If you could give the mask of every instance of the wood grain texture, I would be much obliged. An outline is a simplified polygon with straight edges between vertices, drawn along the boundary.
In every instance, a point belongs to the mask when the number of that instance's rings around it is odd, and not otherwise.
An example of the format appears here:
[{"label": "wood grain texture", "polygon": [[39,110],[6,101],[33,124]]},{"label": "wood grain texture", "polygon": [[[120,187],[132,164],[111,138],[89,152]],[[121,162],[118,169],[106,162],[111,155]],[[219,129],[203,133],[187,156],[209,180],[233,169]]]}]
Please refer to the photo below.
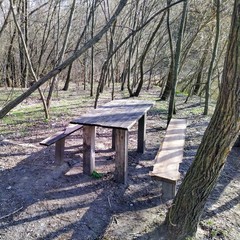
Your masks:
[{"label": "wood grain texture", "polygon": [[41,145],[49,146],[64,138],[78,130],[82,128],[82,127],[83,126],[74,124],[70,124],[62,131],[58,132],[55,134],[47,138],[40,142],[40,146]]},{"label": "wood grain texture", "polygon": [[128,163],[128,131],[126,130],[120,129],[116,129],[116,134],[115,138],[116,142],[115,148],[116,147],[115,166],[115,178],[116,182],[127,184]]},{"label": "wood grain texture", "polygon": [[83,172],[86,174],[91,175],[92,173],[95,169],[95,134],[96,136],[95,126],[83,126]]},{"label": "wood grain texture", "polygon": [[180,178],[180,174],[178,170],[180,162],[182,162],[183,154],[185,139],[185,132],[187,123],[185,119],[172,119],[169,125],[163,142],[157,154],[155,159],[156,163],[154,164],[153,171],[149,174],[152,176],[164,180],[168,182],[176,182]]},{"label": "wood grain texture", "polygon": [[122,100],[114,100],[106,104],[83,115],[79,118],[70,122],[75,124],[90,125],[106,127],[111,128],[117,128],[129,130],[154,104],[154,101],[135,100],[129,99]]},{"label": "wood grain texture", "polygon": [[61,139],[56,142],[55,149],[55,160],[57,165],[62,165],[64,161],[64,150],[65,142],[65,138],[63,138]]}]

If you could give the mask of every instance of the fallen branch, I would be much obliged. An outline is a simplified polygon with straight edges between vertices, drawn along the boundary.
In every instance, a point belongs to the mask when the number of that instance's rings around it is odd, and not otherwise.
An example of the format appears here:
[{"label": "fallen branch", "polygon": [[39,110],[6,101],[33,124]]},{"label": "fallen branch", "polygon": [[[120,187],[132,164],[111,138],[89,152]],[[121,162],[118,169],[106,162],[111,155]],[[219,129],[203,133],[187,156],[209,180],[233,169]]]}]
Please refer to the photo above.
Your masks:
[{"label": "fallen branch", "polygon": [[18,209],[14,211],[13,212],[1,217],[0,216],[0,220],[5,219],[3,218],[7,218],[15,214],[23,209],[23,206]]}]

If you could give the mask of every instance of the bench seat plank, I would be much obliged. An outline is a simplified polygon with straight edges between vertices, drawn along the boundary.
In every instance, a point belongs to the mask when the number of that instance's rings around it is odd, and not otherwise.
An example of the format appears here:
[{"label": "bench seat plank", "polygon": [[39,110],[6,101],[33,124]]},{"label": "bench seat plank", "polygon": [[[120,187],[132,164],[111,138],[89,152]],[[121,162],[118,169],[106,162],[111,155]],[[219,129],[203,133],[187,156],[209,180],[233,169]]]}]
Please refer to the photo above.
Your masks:
[{"label": "bench seat plank", "polygon": [[183,153],[185,141],[185,132],[187,124],[186,119],[171,119],[169,124],[162,144],[160,147],[155,159],[155,163],[153,167],[153,171],[149,173],[153,178],[173,185],[171,188],[169,184],[163,184],[163,186],[168,186],[166,187],[170,189],[163,189],[163,194],[165,194],[168,198],[172,198],[175,193],[173,190],[175,187],[176,183],[180,178],[179,165],[182,161],[183,157]]},{"label": "bench seat plank", "polygon": [[63,163],[64,159],[64,155],[65,139],[67,136],[82,128],[83,127],[82,125],[70,124],[62,131],[58,132],[55,134],[47,138],[40,142],[40,145],[49,146],[55,143],[55,160],[58,165],[60,165]]},{"label": "bench seat plank", "polygon": [[40,145],[50,146],[51,145],[62,139],[78,130],[82,128],[82,125],[74,124],[70,124],[62,131],[58,132],[55,134],[47,138],[40,142]]}]

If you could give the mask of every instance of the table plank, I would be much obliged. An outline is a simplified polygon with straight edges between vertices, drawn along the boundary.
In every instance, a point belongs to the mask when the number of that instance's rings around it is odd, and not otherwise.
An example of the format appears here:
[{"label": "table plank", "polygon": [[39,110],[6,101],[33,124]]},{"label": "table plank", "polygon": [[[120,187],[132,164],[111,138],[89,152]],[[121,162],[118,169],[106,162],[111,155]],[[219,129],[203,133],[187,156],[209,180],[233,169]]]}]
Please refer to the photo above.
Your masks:
[{"label": "table plank", "polygon": [[89,112],[83,115],[79,118],[71,121],[71,123],[86,125],[103,126],[101,127],[118,128],[128,130],[151,108],[155,103],[152,101],[139,100],[127,99],[123,99],[121,100],[114,100],[104,105],[97,108],[98,109],[93,109]]}]

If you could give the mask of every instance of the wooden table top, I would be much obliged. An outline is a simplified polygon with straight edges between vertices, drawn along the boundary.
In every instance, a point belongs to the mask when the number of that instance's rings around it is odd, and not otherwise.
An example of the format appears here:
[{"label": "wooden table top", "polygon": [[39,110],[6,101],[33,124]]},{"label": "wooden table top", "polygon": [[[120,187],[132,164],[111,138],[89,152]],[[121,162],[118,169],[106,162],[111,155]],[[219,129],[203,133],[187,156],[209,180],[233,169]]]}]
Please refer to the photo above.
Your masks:
[{"label": "wooden table top", "polygon": [[137,100],[129,99],[124,99],[122,100],[114,100],[104,105],[97,108],[98,109],[93,109],[89,112],[76,119],[71,121],[71,123],[77,124],[97,126],[125,129],[129,130],[154,104],[154,101]]}]

